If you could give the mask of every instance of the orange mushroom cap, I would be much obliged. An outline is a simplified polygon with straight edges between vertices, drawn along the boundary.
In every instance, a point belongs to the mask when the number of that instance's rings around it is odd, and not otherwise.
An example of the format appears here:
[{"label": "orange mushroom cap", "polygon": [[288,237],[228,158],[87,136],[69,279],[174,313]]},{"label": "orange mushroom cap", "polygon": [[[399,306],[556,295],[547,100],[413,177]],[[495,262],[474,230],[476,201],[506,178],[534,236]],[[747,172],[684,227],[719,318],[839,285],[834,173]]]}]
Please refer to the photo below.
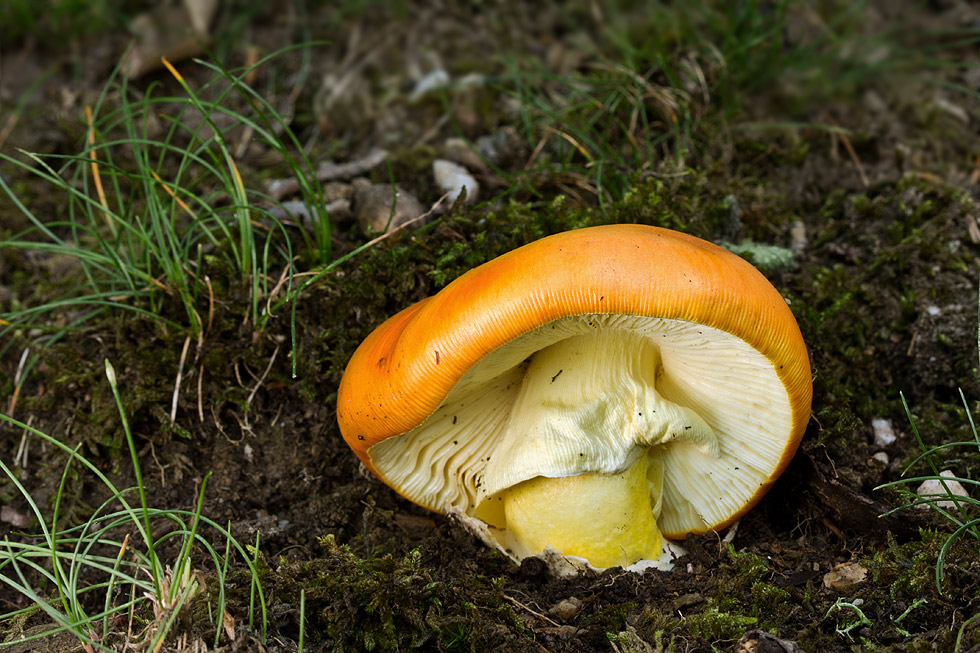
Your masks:
[{"label": "orange mushroom cap", "polygon": [[[565,232],[530,243],[465,273],[438,293],[403,310],[376,328],[352,355],[338,392],[338,421],[344,439],[370,470],[413,501],[439,512],[447,508],[403,490],[373,458],[372,447],[411,432],[430,421],[463,378],[490,354],[534,330],[577,316],[634,316],[660,319],[665,324],[693,325],[732,335],[762,356],[785,391],[787,427],[777,458],[762,471],[764,477],[727,517],[699,517],[694,524],[683,518],[663,530],[670,537],[719,528],[735,520],[756,503],[792,458],[809,419],[812,388],[808,355],[798,326],[783,297],[756,268],[733,253],[706,241],[668,229],[639,225],[610,225]],[[477,472],[467,472],[467,484],[480,481]],[[730,450],[745,446],[742,437]],[[687,512],[700,515],[697,505]]]}]

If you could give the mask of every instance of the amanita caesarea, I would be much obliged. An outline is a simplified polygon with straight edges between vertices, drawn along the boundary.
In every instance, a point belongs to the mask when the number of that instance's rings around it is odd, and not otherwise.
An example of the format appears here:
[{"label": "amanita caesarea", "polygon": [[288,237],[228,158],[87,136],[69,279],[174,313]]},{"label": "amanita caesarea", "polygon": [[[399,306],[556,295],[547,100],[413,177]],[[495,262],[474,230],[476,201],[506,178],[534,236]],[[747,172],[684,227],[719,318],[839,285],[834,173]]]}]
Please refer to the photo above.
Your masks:
[{"label": "amanita caesarea", "polygon": [[585,558],[595,567],[623,566],[662,555],[663,539],[725,528],[757,503],[794,455],[809,416],[812,389],[807,353],[797,324],[781,295],[751,264],[718,246],[675,231],[640,225],[611,225],[561,233],[521,247],[468,272],[434,295],[394,315],[369,335],[354,354],[340,384],[337,416],[345,440],[369,469],[404,497],[434,511],[461,513],[486,525],[487,539],[517,560],[551,547],[565,555]]}]

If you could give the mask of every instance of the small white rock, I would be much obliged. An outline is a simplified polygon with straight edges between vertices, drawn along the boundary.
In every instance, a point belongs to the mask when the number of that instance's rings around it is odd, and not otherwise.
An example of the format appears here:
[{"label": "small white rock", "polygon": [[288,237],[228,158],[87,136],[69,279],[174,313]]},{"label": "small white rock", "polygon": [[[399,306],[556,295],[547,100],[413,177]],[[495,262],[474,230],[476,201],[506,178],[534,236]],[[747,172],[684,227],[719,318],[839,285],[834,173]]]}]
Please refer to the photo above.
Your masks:
[{"label": "small white rock", "polygon": [[[966,497],[971,496],[959,481],[955,480],[955,474],[949,470],[943,470],[939,475],[949,480],[942,481],[935,479],[930,479],[925,481],[917,488],[916,493],[922,497],[934,497],[937,495],[942,496],[950,493],[955,496]],[[956,507],[956,503],[951,500],[940,500],[933,502],[935,506],[941,508],[948,509]],[[925,504],[921,504],[916,507],[927,509],[931,506]]]},{"label": "small white rock", "polygon": [[874,418],[871,423],[874,437],[874,444],[878,447],[886,447],[894,443],[898,439],[889,420],[881,418]]},{"label": "small white rock", "polygon": [[433,172],[437,185],[445,192],[449,193],[448,200],[450,204],[455,203],[462,189],[466,189],[465,204],[471,204],[477,200],[479,185],[475,178],[462,165],[443,159],[438,159],[433,162]]},{"label": "small white rock", "polygon": [[434,90],[445,88],[450,83],[450,75],[444,70],[440,68],[428,73],[418,80],[409,98],[411,102],[415,102],[427,93]]},{"label": "small white rock", "polygon": [[875,453],[871,458],[879,463],[884,467],[886,467],[889,465],[890,461],[888,454],[885,452],[881,451]]},{"label": "small white rock", "polygon": [[381,234],[393,230],[422,215],[424,209],[414,194],[397,187],[393,190],[390,184],[369,184],[365,185],[356,185],[355,202],[355,216],[363,234],[370,236]]},{"label": "small white rock", "polygon": [[0,522],[8,524],[16,528],[25,528],[30,525],[31,519],[26,515],[20,512],[14,508],[8,505],[2,505],[0,508]]}]

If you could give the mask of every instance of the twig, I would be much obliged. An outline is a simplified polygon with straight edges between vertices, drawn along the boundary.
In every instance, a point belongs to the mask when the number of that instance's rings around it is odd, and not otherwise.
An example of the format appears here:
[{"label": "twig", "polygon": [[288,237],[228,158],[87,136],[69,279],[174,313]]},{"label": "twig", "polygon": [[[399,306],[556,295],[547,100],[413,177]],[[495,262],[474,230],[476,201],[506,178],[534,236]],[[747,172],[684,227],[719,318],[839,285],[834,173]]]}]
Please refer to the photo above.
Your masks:
[{"label": "twig", "polygon": [[514,598],[506,594],[502,594],[503,597],[534,616],[547,622],[559,628],[561,625],[548,617],[532,609],[528,606],[520,602]]},{"label": "twig", "polygon": [[254,433],[248,421],[248,416],[247,412],[243,421],[234,410],[229,411],[238,423],[242,437],[236,441],[226,437],[231,444],[236,445],[240,444],[250,434]]},{"label": "twig", "polygon": [[165,475],[165,468],[160,462],[155,452],[155,448],[152,442],[150,442],[149,445],[151,456],[156,464],[158,468],[159,472],[161,476],[161,488],[166,488]]},{"label": "twig", "polygon": [[[198,218],[196,214],[186,202],[177,195],[175,190],[165,183],[156,171],[150,170],[152,176],[158,183],[192,219]],[[99,187],[101,188],[101,183]]]},{"label": "twig", "polygon": [[432,215],[435,211],[449,196],[451,192],[447,192],[442,196],[431,206],[429,210],[415,218],[409,220],[405,222],[377,237],[369,241],[363,246],[366,248],[370,247],[409,226]]},{"label": "twig", "polygon": [[16,370],[14,378],[14,388],[9,405],[8,416],[13,417],[15,408],[20,394],[23,382],[22,375],[30,349],[26,347],[23,351]]},{"label": "twig", "polygon": [[[14,459],[14,464],[24,470],[26,470],[28,461],[28,456],[29,442],[28,437],[29,431],[26,427],[22,432],[22,436]],[[30,427],[34,420],[34,415],[30,414],[25,426]]]},{"label": "twig", "polygon": [[209,333],[213,323],[215,299],[212,284],[210,280],[209,275],[205,275],[204,280],[207,286],[209,296],[208,319],[207,326],[202,337],[205,337]]},{"label": "twig", "polygon": [[566,132],[564,131],[552,128],[548,128],[549,132],[562,137],[567,141],[586,158],[591,161],[593,159],[588,152],[576,139]]},{"label": "twig", "polygon": [[276,358],[280,347],[277,345],[266,368],[247,398],[246,405],[250,407],[253,399],[258,390],[271,370],[271,368]]},{"label": "twig", "polygon": [[870,182],[858,157],[847,135],[845,130],[841,129],[839,124],[828,114],[824,111],[825,120],[841,130],[835,133],[847,151],[859,175],[863,185],[866,188],[870,186]]},{"label": "twig", "polygon": [[257,70],[255,66],[259,58],[259,49],[254,45],[249,45],[246,49],[246,62],[245,66],[248,71],[244,80],[246,85],[253,86],[257,76]]},{"label": "twig", "polygon": [[204,424],[204,419],[202,395],[202,390],[204,367],[203,361],[199,368],[197,387],[198,400],[197,404],[200,423]]},{"label": "twig", "polygon": [[180,357],[179,364],[172,400],[170,418],[172,423],[175,423],[176,413],[179,393],[184,365],[191,340],[191,336],[189,334],[185,339]]},{"label": "twig", "polygon": [[265,308],[267,317],[272,317],[272,309],[271,305],[274,297],[283,286],[290,276],[288,267],[283,269],[278,281],[271,291],[267,294],[266,309]]},{"label": "twig", "polygon": [[85,109],[86,120],[88,127],[87,141],[90,149],[88,153],[91,161],[91,166],[92,174],[99,202],[109,230],[114,236],[116,233],[116,229],[110,217],[110,213],[99,170],[99,166],[95,148],[95,127],[93,123],[93,114],[91,106],[86,106]]},{"label": "twig", "polygon": [[8,118],[2,129],[0,129],[0,149],[6,141],[16,124],[19,118],[19,112],[13,112]]},{"label": "twig", "polygon": [[225,437],[227,441],[233,444],[237,444],[237,442],[231,440],[231,439],[225,431],[215,412],[215,408],[213,404],[209,407],[214,422],[216,427],[221,434]]},{"label": "twig", "polygon": [[[388,156],[388,152],[382,149],[375,148],[362,158],[342,163],[337,163],[330,161],[325,161],[318,165],[315,174],[317,181],[322,182],[351,178],[362,174],[376,167],[385,161]],[[300,185],[298,180],[294,178],[272,180],[268,186],[268,193],[273,199],[278,200],[285,196],[298,192]]]},{"label": "twig", "polygon": [[530,170],[546,143],[548,138],[548,134],[545,134],[538,142],[528,159],[524,167],[525,170]]},{"label": "twig", "polygon": [[277,411],[270,423],[270,426],[275,426],[282,412],[284,404],[279,402],[279,406]]}]

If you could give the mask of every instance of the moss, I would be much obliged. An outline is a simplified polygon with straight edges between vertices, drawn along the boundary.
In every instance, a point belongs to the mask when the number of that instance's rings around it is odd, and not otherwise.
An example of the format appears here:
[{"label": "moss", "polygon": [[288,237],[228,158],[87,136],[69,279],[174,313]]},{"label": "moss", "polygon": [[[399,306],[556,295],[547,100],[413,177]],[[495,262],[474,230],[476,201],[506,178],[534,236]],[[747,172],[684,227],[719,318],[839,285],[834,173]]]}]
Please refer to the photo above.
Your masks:
[{"label": "moss", "polygon": [[617,632],[623,629],[627,622],[627,618],[630,613],[636,609],[636,604],[629,602],[622,602],[609,605],[591,615],[583,621],[583,625],[596,626],[607,632]]},{"label": "moss", "polygon": [[763,624],[767,624],[773,619],[777,620],[781,618],[777,615],[783,615],[792,596],[787,590],[772,584],[759,580],[753,584],[750,591],[751,603],[750,615],[760,619]]},{"label": "moss", "polygon": [[[875,191],[848,195],[839,192],[830,194],[821,209],[824,219],[809,232],[820,264],[799,277],[797,290],[800,300],[792,303],[814,357],[814,411],[821,425],[820,441],[846,443],[873,417],[901,413],[897,390],[919,386],[939,387],[946,383],[952,397],[956,387],[974,379],[972,362],[952,363],[948,361],[972,361],[967,353],[968,339],[959,336],[959,322],[923,323],[924,303],[942,307],[963,302],[962,289],[972,275],[964,272],[966,249],[950,238],[952,221],[964,219],[963,201],[954,193],[914,177]],[[904,360],[909,374],[893,378],[890,360]],[[862,223],[860,231],[850,226]]]},{"label": "moss", "polygon": [[723,569],[733,573],[733,589],[742,590],[752,586],[757,581],[770,572],[768,566],[761,556],[749,551],[737,552],[730,544],[727,549],[729,561],[723,565]]},{"label": "moss", "polygon": [[784,589],[770,583],[771,570],[763,558],[752,552],[737,552],[729,545],[728,560],[721,564],[716,573],[725,580],[719,583],[716,595],[709,600],[705,613],[720,615],[727,615],[728,623],[732,625],[742,621],[758,625],[763,628],[771,628],[780,622],[791,599],[791,594]]},{"label": "moss", "polygon": [[724,641],[737,641],[747,629],[756,625],[758,620],[754,617],[748,617],[720,611],[716,608],[710,606],[708,609],[686,618],[683,623],[693,635],[705,641],[715,644]]},{"label": "moss", "polygon": [[788,268],[792,267],[795,263],[794,255],[792,251],[786,248],[754,242],[747,240],[740,243],[726,244],[726,248],[744,258],[763,271],[769,271]]},{"label": "moss", "polygon": [[336,545],[332,535],[321,539],[324,556],[303,564],[292,564],[282,559],[277,569],[263,578],[271,601],[271,610],[281,622],[276,627],[298,632],[298,589],[305,588],[306,641],[336,650],[401,650],[422,648],[457,650],[468,649],[487,635],[477,631],[481,613],[488,608],[497,613],[516,632],[524,626],[494,588],[483,585],[462,593],[456,582],[439,579],[422,562],[422,553],[415,548],[403,556],[385,555],[363,559],[353,554],[348,547]]}]

